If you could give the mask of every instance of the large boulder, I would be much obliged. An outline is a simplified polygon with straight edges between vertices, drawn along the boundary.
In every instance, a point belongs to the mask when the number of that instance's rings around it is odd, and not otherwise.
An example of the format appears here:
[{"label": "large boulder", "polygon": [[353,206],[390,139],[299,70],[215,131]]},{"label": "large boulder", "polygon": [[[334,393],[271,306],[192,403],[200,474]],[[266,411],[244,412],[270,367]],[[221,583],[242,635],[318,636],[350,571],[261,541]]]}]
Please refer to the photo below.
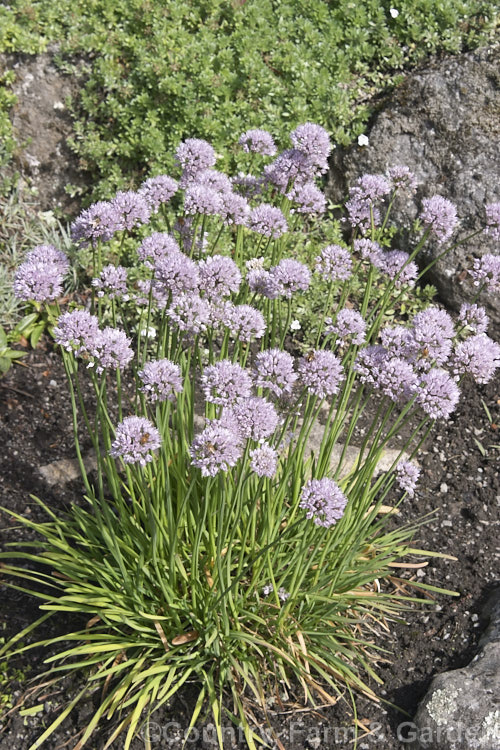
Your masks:
[{"label": "large boulder", "polygon": [[[464,236],[484,226],[484,205],[500,200],[500,190],[498,185],[500,125],[500,44],[476,52],[435,60],[428,66],[412,73],[395,89],[374,117],[369,133],[369,145],[335,149],[327,189],[330,197],[336,202],[345,197],[348,188],[363,173],[383,173],[389,166],[406,165],[414,172],[420,184],[414,196],[405,195],[394,208],[393,219],[406,230],[398,240],[399,249],[407,249],[412,243],[407,231],[419,213],[422,198],[439,194],[456,204],[461,223],[459,236]],[[437,287],[442,301],[456,311],[463,301],[470,301],[476,290],[464,271],[472,266],[472,257],[478,257],[485,253],[499,253],[498,242],[482,233],[452,251],[436,264],[429,278]],[[494,329],[500,330],[500,312],[499,295],[490,292],[482,294],[480,301],[488,310]],[[437,254],[441,248],[431,244],[428,253]],[[426,265],[429,258],[424,255],[420,265]]]}]

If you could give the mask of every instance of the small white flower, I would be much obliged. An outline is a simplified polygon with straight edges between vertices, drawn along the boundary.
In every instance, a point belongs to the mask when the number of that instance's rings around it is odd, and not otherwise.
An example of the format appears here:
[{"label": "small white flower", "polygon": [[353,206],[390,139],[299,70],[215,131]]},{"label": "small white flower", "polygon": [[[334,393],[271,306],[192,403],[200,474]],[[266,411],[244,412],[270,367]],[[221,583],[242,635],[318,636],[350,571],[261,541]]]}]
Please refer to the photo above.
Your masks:
[{"label": "small white flower", "polygon": [[296,319],[292,321],[290,326],[290,330],[295,331],[296,331],[301,329],[301,324],[300,324],[299,320]]},{"label": "small white flower", "polygon": [[156,329],[152,327],[148,327],[150,328],[145,328],[140,331],[140,336],[143,337],[148,336],[146,337],[154,339],[156,336]]},{"label": "small white flower", "polygon": [[260,270],[264,268],[264,257],[258,257],[247,260],[245,264],[248,271],[256,270]]},{"label": "small white flower", "polygon": [[390,8],[390,11],[389,11],[392,18],[397,18],[399,14],[399,12],[398,10],[394,8]]},{"label": "small white flower", "polygon": [[360,136],[359,134],[357,141],[359,146],[368,146],[369,144],[369,138],[365,134],[361,134]]}]

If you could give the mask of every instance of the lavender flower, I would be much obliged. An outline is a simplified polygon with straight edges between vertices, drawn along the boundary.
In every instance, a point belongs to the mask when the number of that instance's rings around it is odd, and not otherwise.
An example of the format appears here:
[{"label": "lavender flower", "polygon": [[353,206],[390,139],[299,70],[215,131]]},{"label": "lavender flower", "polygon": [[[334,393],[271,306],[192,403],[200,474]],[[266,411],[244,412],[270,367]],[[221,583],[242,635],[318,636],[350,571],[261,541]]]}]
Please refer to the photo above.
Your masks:
[{"label": "lavender flower", "polygon": [[390,356],[394,356],[402,358],[412,364],[416,363],[419,352],[419,345],[414,339],[413,331],[401,325],[391,327],[385,327],[380,333],[381,342]]},{"label": "lavender flower", "polygon": [[249,342],[254,339],[262,338],[266,329],[266,324],[262,313],[254,307],[247,305],[229,305],[226,310],[226,314],[224,322],[234,336],[244,342]]},{"label": "lavender flower", "polygon": [[211,324],[211,308],[207,300],[203,299],[198,295],[193,293],[185,293],[177,295],[166,312],[167,317],[176,325],[178,329],[191,336],[200,334],[206,330]]},{"label": "lavender flower", "polygon": [[278,590],[278,596],[281,602],[284,602],[288,600],[290,596],[290,593],[286,591],[284,587],[280,587]]},{"label": "lavender flower", "polygon": [[74,352],[75,356],[80,355],[91,348],[99,334],[99,319],[85,310],[75,310],[63,313],[58,319],[57,324],[53,332],[55,342],[70,352]]},{"label": "lavender flower", "polygon": [[194,215],[198,214],[203,215],[214,215],[219,213],[222,208],[222,201],[221,196],[218,192],[211,188],[197,183],[192,183],[186,188],[184,196],[184,209],[187,215]]},{"label": "lavender flower", "polygon": [[130,340],[123,331],[111,327],[107,327],[99,331],[89,347],[89,353],[95,359],[88,366],[95,366],[97,374],[103,372],[105,368],[124,369],[130,362],[134,356]]},{"label": "lavender flower", "polygon": [[177,241],[170,234],[158,232],[153,232],[150,236],[146,237],[139,246],[137,250],[139,259],[145,263],[148,267],[152,267],[150,261],[155,262],[167,256],[180,251]]},{"label": "lavender flower", "polygon": [[387,175],[394,189],[400,189],[407,190],[411,192],[415,191],[418,184],[414,174],[407,166],[401,165],[397,165],[387,169]]},{"label": "lavender flower", "polygon": [[483,285],[490,288],[493,292],[500,288],[500,255],[484,254],[480,259],[474,259],[473,269],[469,270],[469,274],[473,278],[475,286]]},{"label": "lavender flower", "polygon": [[[334,333],[344,340],[351,339],[354,345],[359,345],[363,344],[365,340],[366,324],[360,313],[351,309],[346,308],[339,311],[336,317],[335,323],[329,325],[325,332],[330,333]],[[326,322],[328,323],[328,318]]]},{"label": "lavender flower", "polygon": [[387,396],[395,403],[405,403],[414,397],[417,389],[418,382],[418,378],[414,371],[412,366],[404,359],[397,357],[386,356],[380,363],[374,376],[374,384],[383,394]]},{"label": "lavender flower", "polygon": [[161,205],[169,202],[172,197],[178,190],[178,184],[176,180],[166,175],[161,175],[149,178],[143,182],[138,192],[146,201],[152,213],[157,213]]},{"label": "lavender flower", "polygon": [[299,374],[302,383],[307,389],[311,393],[322,398],[336,394],[339,390],[340,383],[344,378],[344,374],[341,362],[332,352],[324,350],[313,350],[300,361],[298,366]]},{"label": "lavender flower", "polygon": [[242,453],[242,444],[240,436],[220,422],[212,420],[199,436],[195,437],[190,449],[190,453],[193,465],[201,469],[202,477],[214,476],[220,471],[227,471],[230,467],[235,466]]},{"label": "lavender flower", "polygon": [[286,220],[280,209],[266,203],[264,203],[251,210],[249,217],[248,225],[251,230],[270,238],[280,238],[288,229]]},{"label": "lavender flower", "polygon": [[262,591],[263,596],[267,596],[273,592],[274,588],[272,584],[267,584],[263,586]]},{"label": "lavender flower", "polygon": [[150,218],[151,210],[149,205],[144,196],[137,192],[131,191],[119,191],[111,203],[116,216],[117,228],[120,230],[130,230],[142,224],[147,224]]},{"label": "lavender flower", "polygon": [[352,191],[368,200],[372,203],[377,200],[381,199],[390,193],[391,187],[389,182],[383,175],[377,174],[363,174],[356,182],[349,192]]},{"label": "lavender flower", "polygon": [[163,310],[168,305],[171,294],[166,287],[154,280],[137,280],[137,286],[138,292],[134,297],[134,302],[138,305],[149,305],[150,294],[152,299],[156,304],[157,308]]},{"label": "lavender flower", "polygon": [[422,210],[419,217],[423,225],[430,230],[430,233],[434,235],[440,245],[445,242],[452,236],[458,222],[456,210],[456,206],[448,200],[441,196],[437,195],[427,199],[423,199],[422,204]]},{"label": "lavender flower", "polygon": [[298,376],[294,369],[292,356],[288,353],[275,348],[262,351],[256,355],[254,363],[254,382],[256,387],[270,389],[277,397],[291,393],[295,382]]},{"label": "lavender flower", "polygon": [[338,245],[328,245],[322,250],[320,255],[315,258],[315,270],[322,275],[325,279],[333,282],[339,280],[345,281],[352,275],[352,260],[349,251],[345,248]]},{"label": "lavender flower", "polygon": [[310,122],[298,126],[291,134],[291,140],[295,148],[305,154],[311,161],[314,166],[318,167],[325,172],[328,166],[327,161],[332,148],[329,136],[326,130],[320,126]]},{"label": "lavender flower", "polygon": [[235,225],[238,226],[246,226],[250,213],[250,206],[245,198],[237,193],[229,191],[221,195],[221,204],[220,214],[223,219],[223,223],[227,226]]},{"label": "lavender flower", "polygon": [[396,479],[400,487],[412,498],[415,494],[415,489],[420,473],[420,468],[414,463],[407,461],[400,461],[396,467]]},{"label": "lavender flower", "polygon": [[477,383],[483,384],[489,382],[493,377],[496,369],[500,368],[500,345],[494,341],[484,333],[470,337],[456,346],[453,357],[452,364],[453,371],[457,375],[461,375],[467,373],[471,375]]},{"label": "lavender flower", "polygon": [[295,185],[286,196],[297,205],[293,210],[303,214],[323,214],[326,208],[326,198],[320,189],[312,182]]},{"label": "lavender flower", "polygon": [[231,182],[236,189],[249,200],[261,194],[263,189],[263,186],[265,182],[265,178],[247,174],[240,172],[235,177],[231,178]]},{"label": "lavender flower", "polygon": [[277,285],[280,294],[290,299],[295,292],[308,290],[311,280],[311,273],[308,267],[302,263],[290,258],[285,258],[280,261],[278,265],[270,269],[270,273]]},{"label": "lavender flower", "polygon": [[246,152],[257,153],[263,155],[272,156],[276,153],[277,149],[273,139],[270,133],[264,130],[258,129],[251,129],[242,134],[237,142],[244,148],[242,149]]},{"label": "lavender flower", "polygon": [[[173,227],[173,230],[178,232],[184,249],[191,252],[193,245],[194,233],[196,228],[194,216],[189,216],[187,217],[181,217],[177,219]],[[203,232],[198,235],[195,240],[194,247],[204,253],[207,249],[208,245],[207,232]]]},{"label": "lavender flower", "polygon": [[228,192],[232,192],[232,184],[230,178],[220,171],[212,169],[208,169],[200,171],[196,176],[195,181],[197,185],[200,185],[211,189],[218,193],[223,194]]},{"label": "lavender flower", "polygon": [[98,289],[97,296],[102,298],[106,293],[110,300],[121,297],[127,298],[127,269],[122,266],[114,266],[110,264],[103,267],[99,277],[92,279],[91,285]]},{"label": "lavender flower", "polygon": [[326,164],[319,170],[314,165],[310,158],[303,152],[297,149],[289,149],[284,151],[276,158],[272,164],[268,165],[264,168],[264,175],[266,181],[279,189],[281,193],[285,194],[293,185],[311,181],[318,172],[318,171],[326,171]]},{"label": "lavender flower", "polygon": [[160,434],[154,425],[147,419],[143,417],[133,416],[126,418],[116,426],[115,439],[111,446],[110,455],[114,458],[120,458],[127,464],[139,464],[144,467],[147,463],[152,461],[151,451],[158,449],[161,445],[161,439]]},{"label": "lavender flower", "polygon": [[70,230],[72,239],[75,243],[79,243],[83,246],[90,244],[95,245],[99,240],[106,241],[110,240],[119,228],[117,212],[112,204],[107,201],[101,201],[92,205],[87,209],[83,211],[71,225]]},{"label": "lavender flower", "polygon": [[278,459],[276,450],[269,445],[265,443],[250,451],[250,465],[252,470],[260,477],[266,477],[271,478],[276,474]]},{"label": "lavender flower", "polygon": [[463,303],[461,306],[459,314],[459,320],[463,326],[469,328],[473,333],[477,334],[486,333],[488,327],[489,319],[484,308],[475,304]]},{"label": "lavender flower", "polygon": [[382,257],[384,252],[381,247],[377,242],[364,238],[362,238],[354,241],[354,250],[360,255],[363,260],[367,260],[375,266],[377,266],[382,263]]},{"label": "lavender flower", "polygon": [[349,189],[349,198],[345,205],[347,210],[349,222],[353,228],[358,228],[363,232],[367,231],[371,226],[372,222],[377,226],[380,222],[380,212],[374,205],[375,202],[383,198],[390,192],[391,188],[390,184],[386,178],[382,175],[364,174],[356,182],[354,186]]},{"label": "lavender flower", "polygon": [[381,367],[387,357],[387,351],[383,346],[377,345],[370,345],[361,350],[357,356],[354,365],[354,369],[359,375],[361,382],[369,385],[378,386],[380,379],[380,375]]},{"label": "lavender flower", "polygon": [[199,285],[199,270],[197,264],[187,256],[180,252],[173,251],[169,255],[158,258],[155,263],[155,279],[163,288],[167,290],[174,296],[188,292],[192,292],[198,289]]},{"label": "lavender flower", "polygon": [[499,241],[500,239],[500,202],[489,204],[485,208],[486,216],[486,226],[484,231],[488,234],[492,236],[494,240]]},{"label": "lavender flower", "polygon": [[251,396],[251,397],[239,400],[230,410],[230,418],[234,420],[242,437],[257,441],[267,438],[274,432],[278,424],[278,415],[273,404],[260,397]]},{"label": "lavender flower", "polygon": [[61,272],[61,266],[57,263],[51,263],[26,261],[19,266],[14,277],[13,289],[16,297],[21,300],[43,302],[55,300],[62,295],[63,274]]},{"label": "lavender flower", "polygon": [[388,275],[390,279],[395,280],[395,287],[400,288],[413,282],[418,278],[418,266],[412,261],[408,262],[409,258],[409,254],[403,251],[395,250],[382,252],[373,263],[379,270]]},{"label": "lavender flower", "polygon": [[241,273],[235,262],[230,257],[219,255],[213,255],[204,260],[199,261],[198,265],[199,275],[199,285],[205,296],[209,299],[220,299],[227,296],[232,292],[238,292],[241,282]]},{"label": "lavender flower", "polygon": [[29,252],[27,254],[24,260],[25,263],[40,263],[57,267],[60,274],[64,275],[68,272],[70,265],[68,258],[63,252],[57,249],[52,245],[40,245],[35,247]]},{"label": "lavender flower", "polygon": [[204,392],[206,400],[212,403],[228,407],[232,406],[240,399],[250,397],[252,382],[249,373],[238,364],[226,359],[212,365],[206,367],[201,379],[202,388]]},{"label": "lavender flower", "polygon": [[322,527],[329,528],[335,525],[342,517],[348,500],[334,481],[328,478],[322,479],[312,479],[307,482],[302,489],[300,507],[307,511],[306,516],[307,519],[313,519],[315,524]]},{"label": "lavender flower", "polygon": [[176,153],[176,161],[179,163],[183,170],[180,182],[181,187],[184,187],[195,179],[200,172],[213,166],[216,160],[216,155],[212,146],[207,141],[200,139],[192,138],[180,143]]},{"label": "lavender flower", "polygon": [[451,352],[454,329],[453,321],[447,312],[436,307],[429,307],[416,315],[413,320],[413,336],[419,351],[418,365],[423,369],[429,369],[433,363],[440,365],[446,363]]},{"label": "lavender flower", "polygon": [[138,372],[138,374],[143,384],[140,390],[149,396],[151,402],[168,400],[174,402],[178,393],[182,392],[183,388],[183,384],[180,367],[166,358],[145,363],[144,368]]},{"label": "lavender flower", "polygon": [[417,402],[428,415],[435,419],[448,419],[450,415],[455,409],[459,399],[460,392],[456,383],[444,369],[434,368],[422,375],[417,397]]},{"label": "lavender flower", "polygon": [[275,299],[280,296],[280,288],[277,280],[270,272],[265,270],[262,268],[257,268],[249,271],[246,280],[251,291],[262,295],[270,299]]}]

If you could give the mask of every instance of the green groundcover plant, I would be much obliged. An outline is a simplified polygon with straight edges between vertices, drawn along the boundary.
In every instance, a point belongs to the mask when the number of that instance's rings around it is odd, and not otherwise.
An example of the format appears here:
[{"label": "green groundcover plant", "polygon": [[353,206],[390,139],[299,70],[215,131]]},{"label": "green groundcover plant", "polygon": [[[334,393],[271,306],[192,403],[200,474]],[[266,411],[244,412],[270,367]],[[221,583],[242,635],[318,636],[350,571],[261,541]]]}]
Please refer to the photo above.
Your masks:
[{"label": "green groundcover plant", "polygon": [[[447,419],[457,405],[462,377],[487,383],[500,363],[500,347],[486,335],[487,315],[474,301],[463,306],[457,321],[433,305],[403,324],[387,325],[385,314],[400,294],[409,295],[420,275],[415,259],[428,238],[448,247],[458,227],[455,206],[439,195],[423,201],[415,247],[410,254],[384,245],[395,194],[414,189],[414,177],[406,167],[395,166],[385,175],[363,175],[351,189],[345,207],[344,242],[319,245],[307,264],[296,259],[298,251],[324,211],[326,200],[314,181],[326,168],[331,146],[326,130],[309,122],[291,132],[292,147],[277,155],[273,138],[264,130],[249,130],[238,140],[250,171],[232,178],[214,168],[217,156],[209,142],[194,138],[182,142],[176,151],[177,175],[148,178],[137,192],[127,191],[85,209],[72,225],[72,236],[90,270],[91,284],[65,312],[59,309],[63,280],[70,268],[66,255],[52,245],[36,246],[16,272],[15,294],[45,310],[66,371],[72,407],[75,444],[85,490],[84,500],[60,516],[38,499],[48,518],[43,524],[9,514],[37,533],[40,541],[14,543],[2,555],[4,575],[25,579],[26,584],[8,583],[38,597],[43,615],[0,651],[19,654],[37,644],[17,646],[45,619],[65,613],[81,616],[82,627],[38,644],[53,649],[47,660],[51,679],[82,671],[86,678],[79,692],[31,748],[40,747],[79,701],[100,691],[98,706],[74,748],[82,748],[106,718],[115,719],[106,748],[123,732],[126,748],[158,709],[188,682],[199,687],[191,727],[206,707],[212,712],[221,748],[224,717],[241,726],[250,749],[264,741],[255,722],[256,711],[266,715],[266,698],[282,683],[300,685],[306,701],[334,702],[346,691],[376,697],[366,680],[377,679],[375,662],[384,651],[379,630],[423,595],[408,593],[394,571],[422,555],[441,555],[411,546],[416,526],[399,528],[385,504],[390,492],[397,505],[414,492],[420,470],[413,458],[436,419]],[[323,295],[323,311],[308,334],[315,345],[300,355],[293,340],[295,300],[308,294]],[[479,289],[500,284],[500,258],[485,254],[470,271]],[[401,449],[389,470],[377,475],[377,465],[389,441],[403,433]],[[90,438],[97,461],[96,472],[88,474],[80,446],[83,432]],[[500,237],[500,203],[487,206],[485,231]],[[344,467],[349,446],[360,442],[359,422],[372,402],[354,466]],[[311,451],[308,439],[321,409],[325,415],[320,446]],[[362,268],[367,280],[361,297],[350,292]],[[91,384],[97,407],[90,411],[85,388]],[[426,584],[410,582],[423,591],[447,591]],[[385,291],[374,299],[372,289],[382,282]],[[340,457],[332,461],[334,447],[341,444]]]}]

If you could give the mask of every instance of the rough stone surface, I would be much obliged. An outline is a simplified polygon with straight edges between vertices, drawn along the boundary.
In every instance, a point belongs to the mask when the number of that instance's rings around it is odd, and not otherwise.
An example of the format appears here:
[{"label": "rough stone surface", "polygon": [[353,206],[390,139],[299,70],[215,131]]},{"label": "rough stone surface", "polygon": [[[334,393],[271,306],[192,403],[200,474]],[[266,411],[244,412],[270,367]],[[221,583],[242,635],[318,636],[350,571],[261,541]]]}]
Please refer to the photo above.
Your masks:
[{"label": "rough stone surface", "polygon": [[500,586],[492,595],[486,606],[491,621],[480,641],[480,651],[467,667],[441,674],[434,678],[428,692],[419,707],[414,721],[417,738],[410,746],[411,750],[419,750],[423,748],[434,750],[500,750]]},{"label": "rough stone surface", "polygon": [[[500,132],[500,44],[474,52],[434,61],[424,69],[414,72],[394,91],[375,116],[369,131],[369,146],[334,150],[327,192],[336,203],[344,198],[349,187],[363,173],[384,173],[387,167],[402,164],[407,165],[415,174],[420,184],[415,195],[399,200],[392,215],[394,223],[405,228],[402,236],[398,236],[398,247],[412,246],[408,231],[419,212],[422,198],[440,194],[452,201],[456,206],[461,225],[459,235],[463,237],[484,225],[484,204],[500,200],[498,177],[500,162],[499,140]],[[472,266],[472,256],[499,252],[498,243],[482,233],[451,252],[434,267],[429,279],[437,286],[442,301],[455,310],[474,295],[476,289],[463,271]],[[499,294],[482,294],[481,302],[486,306],[496,332],[500,331],[500,311]],[[436,253],[437,247],[429,245],[429,254]],[[420,265],[426,265],[428,257],[423,256]]]},{"label": "rough stone surface", "polygon": [[[39,467],[39,471],[43,478],[49,486],[61,486],[69,482],[81,477],[78,459],[70,459],[64,458]],[[83,458],[84,464],[87,472],[90,472],[97,468],[96,459],[94,455],[90,455]]]},{"label": "rough stone surface", "polygon": [[72,133],[72,120],[67,106],[68,98],[75,94],[79,85],[77,77],[62,74],[53,63],[54,50],[40,55],[13,54],[0,56],[0,73],[12,69],[17,76],[12,89],[18,99],[10,115],[18,147],[12,168],[21,175],[22,180],[35,190],[39,209],[46,210],[60,209],[65,212],[77,210],[75,200],[64,190],[68,182],[78,186],[84,186],[84,178],[78,168],[78,161],[67,145],[67,139]]}]

